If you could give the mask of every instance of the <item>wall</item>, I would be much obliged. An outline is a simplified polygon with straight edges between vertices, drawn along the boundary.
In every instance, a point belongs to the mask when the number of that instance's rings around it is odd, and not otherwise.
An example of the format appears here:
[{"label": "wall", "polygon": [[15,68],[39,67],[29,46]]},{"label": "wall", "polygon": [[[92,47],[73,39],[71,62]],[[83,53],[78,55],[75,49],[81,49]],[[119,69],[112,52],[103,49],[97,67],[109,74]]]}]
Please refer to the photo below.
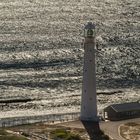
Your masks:
[{"label": "wall", "polygon": [[41,122],[49,122],[64,121],[77,120],[79,119],[80,113],[78,112],[74,112],[76,113],[71,113],[55,114],[51,114],[45,115],[35,116],[19,117],[5,118],[1,118],[0,121],[0,127],[6,127],[19,125],[28,124],[36,123]]}]

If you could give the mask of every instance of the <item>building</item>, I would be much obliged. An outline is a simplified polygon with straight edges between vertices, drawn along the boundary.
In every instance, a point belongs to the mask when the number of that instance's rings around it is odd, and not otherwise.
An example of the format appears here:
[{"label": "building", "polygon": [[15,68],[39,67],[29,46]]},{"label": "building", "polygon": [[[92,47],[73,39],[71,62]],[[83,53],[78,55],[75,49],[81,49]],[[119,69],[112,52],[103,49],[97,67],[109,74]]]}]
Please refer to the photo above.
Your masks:
[{"label": "building", "polygon": [[97,108],[96,91],[96,72],[95,67],[96,69],[95,60],[95,51],[96,53],[95,46],[95,33],[94,35],[95,25],[91,22],[89,22],[85,27],[85,32],[84,49],[84,59],[83,76],[83,81],[81,105],[81,115],[80,117],[82,121],[98,121],[97,114]]},{"label": "building", "polygon": [[131,102],[131,103],[115,104],[109,106],[104,109],[104,118],[110,120],[114,121],[126,119],[136,118],[140,117],[140,103],[138,102]]}]

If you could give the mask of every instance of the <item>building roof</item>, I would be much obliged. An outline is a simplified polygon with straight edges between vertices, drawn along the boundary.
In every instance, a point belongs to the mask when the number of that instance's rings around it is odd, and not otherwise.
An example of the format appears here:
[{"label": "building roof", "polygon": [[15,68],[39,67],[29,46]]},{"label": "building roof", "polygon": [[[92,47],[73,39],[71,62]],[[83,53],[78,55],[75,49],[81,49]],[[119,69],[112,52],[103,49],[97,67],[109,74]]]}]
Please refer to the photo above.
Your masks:
[{"label": "building roof", "polygon": [[110,107],[116,111],[117,112],[123,112],[127,111],[140,110],[140,103],[138,102],[133,102],[129,103],[117,104],[110,105],[109,107]]}]

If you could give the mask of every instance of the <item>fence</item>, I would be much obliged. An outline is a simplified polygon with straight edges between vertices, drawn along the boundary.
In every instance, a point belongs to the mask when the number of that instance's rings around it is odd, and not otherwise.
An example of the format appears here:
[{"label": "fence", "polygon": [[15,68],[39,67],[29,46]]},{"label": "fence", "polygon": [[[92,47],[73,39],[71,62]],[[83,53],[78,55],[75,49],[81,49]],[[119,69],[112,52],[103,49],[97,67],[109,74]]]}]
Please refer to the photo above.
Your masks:
[{"label": "fence", "polygon": [[58,121],[62,122],[63,121],[78,120],[80,115],[80,113],[78,112],[73,112],[75,113],[70,113],[54,114],[43,115],[37,116],[32,116],[18,117],[2,118],[0,120],[0,127],[7,127],[20,125],[29,124],[43,122],[54,122]]}]

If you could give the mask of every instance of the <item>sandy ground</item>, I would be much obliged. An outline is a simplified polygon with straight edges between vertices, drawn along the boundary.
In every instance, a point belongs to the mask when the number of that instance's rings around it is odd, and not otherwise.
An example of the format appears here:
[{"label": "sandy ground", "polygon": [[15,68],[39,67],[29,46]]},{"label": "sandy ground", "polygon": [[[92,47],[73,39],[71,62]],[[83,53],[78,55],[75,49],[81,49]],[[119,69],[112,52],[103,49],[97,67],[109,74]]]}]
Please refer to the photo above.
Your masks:
[{"label": "sandy ground", "polygon": [[127,140],[129,139],[134,140],[140,140],[140,121],[138,122],[134,122],[136,121],[128,123],[127,123],[120,126],[120,133],[123,138]]}]

